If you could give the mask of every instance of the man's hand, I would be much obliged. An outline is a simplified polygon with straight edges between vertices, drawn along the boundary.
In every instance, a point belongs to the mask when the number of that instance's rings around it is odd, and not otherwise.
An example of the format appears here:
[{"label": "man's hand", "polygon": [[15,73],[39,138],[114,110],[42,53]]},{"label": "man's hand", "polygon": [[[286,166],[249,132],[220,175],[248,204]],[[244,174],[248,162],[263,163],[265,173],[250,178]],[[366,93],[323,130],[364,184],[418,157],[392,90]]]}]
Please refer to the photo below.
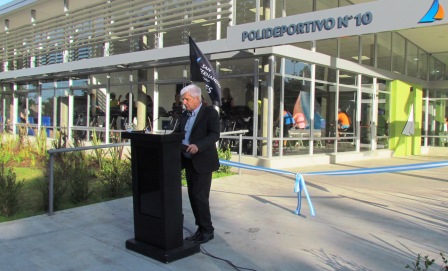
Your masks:
[{"label": "man's hand", "polygon": [[192,154],[196,154],[198,151],[198,147],[194,144],[190,144],[187,149],[186,152]]}]

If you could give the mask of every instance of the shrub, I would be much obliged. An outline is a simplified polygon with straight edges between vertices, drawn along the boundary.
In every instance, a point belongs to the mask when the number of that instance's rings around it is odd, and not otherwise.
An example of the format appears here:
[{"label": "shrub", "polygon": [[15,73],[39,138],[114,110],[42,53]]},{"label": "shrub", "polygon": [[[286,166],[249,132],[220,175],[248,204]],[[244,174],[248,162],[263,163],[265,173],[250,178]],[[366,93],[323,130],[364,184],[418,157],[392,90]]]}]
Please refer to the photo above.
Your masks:
[{"label": "shrub", "polygon": [[4,164],[1,165],[0,180],[0,212],[5,216],[12,216],[17,212],[19,204],[19,196],[23,186],[24,180],[16,182],[16,175],[12,168],[9,168],[8,172],[5,175]]},{"label": "shrub", "polygon": [[[231,158],[231,154],[230,149],[218,149],[218,155],[219,159],[230,160]],[[218,171],[224,173],[230,173],[231,166],[227,166],[221,165]]]},{"label": "shrub", "polygon": [[71,201],[76,204],[79,203],[83,203],[87,201],[91,197],[93,193],[92,189],[90,189],[90,183],[93,175],[91,168],[85,163],[82,161],[79,163],[77,163],[72,166],[70,171],[71,171],[68,177],[69,181]]},{"label": "shrub", "polygon": [[131,167],[129,162],[116,159],[104,159],[103,162],[103,166],[99,173],[98,177],[102,187],[102,191],[105,197],[110,198],[116,198],[121,197],[125,194],[127,186],[130,186],[132,181]]},{"label": "shrub", "polygon": [[4,164],[9,162],[12,158],[12,153],[7,150],[3,143],[0,143],[0,149],[2,149],[2,151],[0,153],[0,163]]},{"label": "shrub", "polygon": [[[54,210],[57,210],[67,190],[67,182],[68,176],[66,167],[55,164],[54,168],[53,177],[53,206]],[[45,178],[38,180],[37,187],[40,192],[41,196],[43,209],[48,212],[49,208],[49,174],[46,174]]]},{"label": "shrub", "polygon": [[[420,253],[419,255],[418,253],[416,261],[412,263],[412,267],[408,264],[405,268],[407,269],[411,269],[414,271],[427,271],[429,267],[435,263],[435,259],[429,259],[428,255],[424,257],[424,261],[422,258]],[[443,253],[438,254],[441,256],[443,264],[442,265],[440,271],[448,271],[448,261],[445,257]],[[424,267],[420,266],[422,260],[423,260],[422,265],[423,263]]]},{"label": "shrub", "polygon": [[[102,166],[104,159],[106,155],[106,150],[102,149],[94,149],[93,152],[93,156],[100,169],[102,168]],[[102,144],[101,140],[97,137],[97,133],[94,131],[93,130],[93,135],[92,142],[93,146],[98,146]]]}]

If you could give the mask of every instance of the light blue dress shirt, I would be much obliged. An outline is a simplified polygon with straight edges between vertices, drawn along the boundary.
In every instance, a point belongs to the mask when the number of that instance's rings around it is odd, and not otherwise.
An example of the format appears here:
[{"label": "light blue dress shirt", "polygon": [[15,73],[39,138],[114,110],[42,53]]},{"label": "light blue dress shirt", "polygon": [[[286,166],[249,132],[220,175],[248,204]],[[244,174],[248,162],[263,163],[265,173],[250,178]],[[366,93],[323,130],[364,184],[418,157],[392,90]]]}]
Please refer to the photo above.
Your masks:
[{"label": "light blue dress shirt", "polygon": [[[189,140],[192,128],[195,122],[196,117],[202,105],[202,102],[196,109],[191,112],[191,115],[188,119],[185,126],[185,137],[182,141],[183,144],[187,145],[191,144]],[[184,156],[190,158],[191,156],[190,154],[186,153],[184,153]]]}]

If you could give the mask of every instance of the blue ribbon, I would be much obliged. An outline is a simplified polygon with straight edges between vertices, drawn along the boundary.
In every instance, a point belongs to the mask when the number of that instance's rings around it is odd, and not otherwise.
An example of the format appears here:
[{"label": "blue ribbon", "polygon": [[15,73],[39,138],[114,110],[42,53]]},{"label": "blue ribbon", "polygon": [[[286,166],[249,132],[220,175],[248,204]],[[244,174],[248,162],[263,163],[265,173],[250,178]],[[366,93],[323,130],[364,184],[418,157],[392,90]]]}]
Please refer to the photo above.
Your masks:
[{"label": "blue ribbon", "polygon": [[302,175],[355,175],[370,174],[389,173],[405,171],[409,171],[427,169],[436,168],[441,167],[448,166],[448,161],[442,161],[438,162],[433,162],[414,164],[391,166],[371,168],[354,169],[348,170],[326,171],[305,173]]},{"label": "blue ribbon", "polygon": [[295,214],[300,215],[301,207],[301,192],[304,191],[310,208],[310,212],[312,216],[315,216],[315,211],[308,193],[303,176],[298,173],[293,173],[288,171],[280,170],[245,164],[234,162],[227,160],[220,159],[220,164],[226,166],[230,166],[245,169],[262,171],[271,173],[278,174],[290,175],[295,176],[295,181],[294,192],[297,193],[298,200],[298,204],[296,209]]},{"label": "blue ribbon", "polygon": [[345,170],[312,172],[302,174],[298,173],[294,173],[286,171],[245,164],[234,162],[227,160],[220,159],[221,165],[229,166],[246,169],[268,172],[278,174],[291,175],[295,176],[294,192],[297,193],[298,199],[298,203],[295,214],[300,215],[301,207],[301,192],[303,191],[306,196],[310,210],[311,215],[315,217],[315,211],[305,184],[303,175],[342,175],[340,176],[354,175],[371,174],[388,173],[428,169],[448,166],[448,161],[434,162],[415,164],[369,168]]}]

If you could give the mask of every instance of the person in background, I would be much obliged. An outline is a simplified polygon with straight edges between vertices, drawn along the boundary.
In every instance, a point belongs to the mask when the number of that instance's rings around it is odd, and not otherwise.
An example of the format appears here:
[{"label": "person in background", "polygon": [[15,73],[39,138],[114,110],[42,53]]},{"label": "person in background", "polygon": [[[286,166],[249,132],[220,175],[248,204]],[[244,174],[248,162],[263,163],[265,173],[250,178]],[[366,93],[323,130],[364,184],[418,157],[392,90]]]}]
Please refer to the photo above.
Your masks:
[{"label": "person in background", "polygon": [[299,112],[294,115],[295,127],[299,129],[305,129],[307,124],[306,118],[304,114],[301,112]]},{"label": "person in background", "polygon": [[[288,138],[289,136],[289,130],[294,126],[295,122],[295,121],[292,115],[289,111],[284,110],[283,113],[283,129],[282,134],[283,132],[283,138]],[[276,122],[277,124],[278,126],[279,124],[280,118],[278,118]],[[284,146],[286,146],[287,141],[284,141]]]},{"label": "person in background", "polygon": [[198,227],[196,231],[192,236],[185,238],[188,241],[192,241],[196,243],[206,243],[214,238],[214,228],[212,224],[209,200],[212,177],[212,172],[218,170],[220,166],[216,144],[220,136],[220,124],[218,112],[212,107],[207,107],[202,103],[201,94],[201,89],[197,86],[192,84],[183,88],[180,92],[185,110],[182,114],[179,125],[175,128],[174,132],[181,133],[186,133],[182,143],[188,147],[181,154],[181,164],[186,173],[186,178],[190,203],[195,219],[195,223]]},{"label": "person in background", "polygon": [[110,108],[119,108],[119,104],[120,104],[118,100],[116,98],[116,94],[114,93],[110,93]]},{"label": "person in background", "polygon": [[221,105],[222,113],[224,118],[229,118],[231,113],[231,110],[234,105],[234,100],[231,93],[230,89],[226,87],[226,88],[223,89],[221,101]]},{"label": "person in background", "polygon": [[172,113],[173,119],[177,119],[180,118],[181,115],[183,110],[183,105],[181,100],[181,96],[180,93],[176,93],[175,96],[175,101],[172,105]]},{"label": "person in background", "polygon": [[[129,97],[130,99],[130,93],[127,93],[125,97],[126,99],[122,101],[121,100],[121,96],[122,98],[121,94],[118,99],[120,105],[120,109],[123,117],[128,117],[130,104]],[[135,103],[133,100],[132,105],[132,109],[135,110]],[[134,113],[134,111],[132,112]],[[132,114],[134,115],[136,114]]]},{"label": "person in background", "polygon": [[448,115],[445,119],[444,132],[448,132]]},{"label": "person in background", "polygon": [[110,93],[110,104],[109,102],[110,109],[110,113],[111,119],[110,123],[111,123],[110,127],[113,129],[116,129],[117,127],[117,122],[118,118],[121,114],[120,113],[120,102],[117,100],[116,95],[114,92]]},{"label": "person in background", "polygon": [[338,128],[341,130],[345,130],[349,128],[350,128],[350,120],[348,115],[339,108],[338,111]]},{"label": "person in background", "polygon": [[294,118],[293,118],[291,113],[288,111],[284,110],[283,113],[284,122],[283,129],[283,137],[289,137],[289,130],[294,126],[295,122]]}]

